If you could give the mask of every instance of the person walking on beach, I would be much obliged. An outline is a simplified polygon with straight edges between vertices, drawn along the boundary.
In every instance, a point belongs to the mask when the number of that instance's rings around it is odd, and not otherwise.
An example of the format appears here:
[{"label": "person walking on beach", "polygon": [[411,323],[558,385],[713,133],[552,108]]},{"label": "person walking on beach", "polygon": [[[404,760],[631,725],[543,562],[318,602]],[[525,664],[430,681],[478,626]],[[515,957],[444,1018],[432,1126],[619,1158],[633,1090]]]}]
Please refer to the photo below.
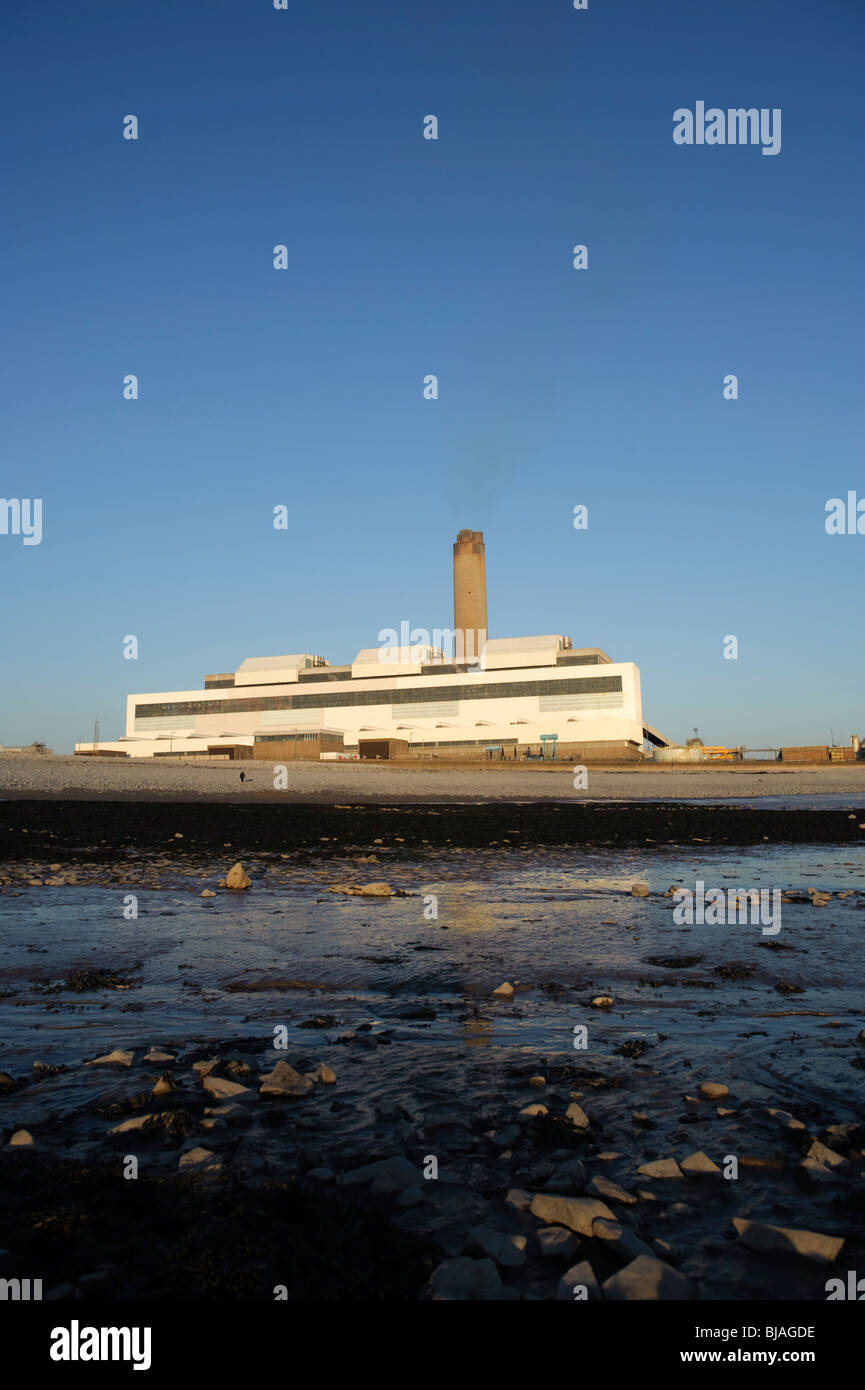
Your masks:
[{"label": "person walking on beach", "polygon": [[242,770],[239,775],[242,784],[245,780],[245,774]]}]

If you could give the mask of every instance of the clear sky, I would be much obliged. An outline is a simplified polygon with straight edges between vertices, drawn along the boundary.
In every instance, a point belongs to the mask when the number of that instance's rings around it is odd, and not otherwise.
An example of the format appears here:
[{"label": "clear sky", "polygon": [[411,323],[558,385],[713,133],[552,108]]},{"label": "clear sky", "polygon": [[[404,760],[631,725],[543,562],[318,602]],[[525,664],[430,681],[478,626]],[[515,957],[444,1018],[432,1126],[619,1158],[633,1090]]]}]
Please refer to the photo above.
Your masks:
[{"label": "clear sky", "polygon": [[[859,0],[593,0],[580,12],[567,0],[291,0],[159,0],[45,5],[6,0],[0,23],[5,68],[0,101],[6,196],[2,223],[3,337],[0,495],[43,499],[42,543],[0,534],[2,611],[0,744],[43,740],[60,752],[89,737],[98,716],[103,739],[121,735],[127,692],[200,689],[205,672],[232,671],[245,657],[308,651],[345,663],[387,626],[452,626],[451,545],[461,526],[485,532],[491,636],[559,632],[641,667],[645,718],[673,738],[763,745],[865,735],[862,583],[865,535],[827,536],[826,500],[865,492],[862,427],[863,255],[862,75],[865,11]],[[696,106],[782,108],[782,147],[675,145],[672,112]],[[123,378],[138,375],[139,400],[123,400]],[[588,246],[588,270],[572,268],[575,244]],[[122,138],[127,114],[140,120],[138,141]],[[273,269],[274,245],[288,246],[288,269]],[[138,636],[139,660],[123,659],[125,636]],[[273,507],[288,506],[288,529],[273,529]],[[422,138],[428,114],[439,117],[438,141]],[[423,380],[438,375],[439,399],[424,400]],[[724,400],[723,379],[738,376],[739,399]],[[576,505],[589,507],[588,530],[573,529]],[[738,637],[739,660],[723,659],[726,636]]]}]

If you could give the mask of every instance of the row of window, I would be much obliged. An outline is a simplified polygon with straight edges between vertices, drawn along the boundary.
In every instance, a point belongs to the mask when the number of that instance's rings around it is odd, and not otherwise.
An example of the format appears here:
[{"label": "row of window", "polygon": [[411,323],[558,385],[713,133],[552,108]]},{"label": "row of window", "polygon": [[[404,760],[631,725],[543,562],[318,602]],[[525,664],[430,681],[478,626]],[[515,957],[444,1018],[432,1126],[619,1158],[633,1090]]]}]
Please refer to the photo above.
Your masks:
[{"label": "row of window", "polygon": [[389,690],[354,690],[336,693],[319,692],[315,694],[267,696],[138,704],[135,708],[135,720],[145,718],[173,719],[178,717],[258,712],[269,710],[291,710],[378,705],[417,705],[429,702],[432,694],[437,701],[508,698],[543,695],[590,695],[622,691],[622,676],[599,677],[493,683],[477,680],[470,683],[434,688],[396,688]]}]

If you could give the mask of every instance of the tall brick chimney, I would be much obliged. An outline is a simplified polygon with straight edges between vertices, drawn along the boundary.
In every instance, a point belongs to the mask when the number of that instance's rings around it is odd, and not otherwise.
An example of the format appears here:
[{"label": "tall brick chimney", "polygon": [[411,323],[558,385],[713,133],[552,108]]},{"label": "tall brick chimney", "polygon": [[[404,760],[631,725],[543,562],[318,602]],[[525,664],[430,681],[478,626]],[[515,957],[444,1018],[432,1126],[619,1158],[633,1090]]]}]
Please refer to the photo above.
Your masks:
[{"label": "tall brick chimney", "polygon": [[487,638],[487,613],[485,559],[485,550],[482,532],[464,529],[459,532],[453,547],[454,592],[454,627],[457,634],[456,660],[474,661],[482,657]]}]

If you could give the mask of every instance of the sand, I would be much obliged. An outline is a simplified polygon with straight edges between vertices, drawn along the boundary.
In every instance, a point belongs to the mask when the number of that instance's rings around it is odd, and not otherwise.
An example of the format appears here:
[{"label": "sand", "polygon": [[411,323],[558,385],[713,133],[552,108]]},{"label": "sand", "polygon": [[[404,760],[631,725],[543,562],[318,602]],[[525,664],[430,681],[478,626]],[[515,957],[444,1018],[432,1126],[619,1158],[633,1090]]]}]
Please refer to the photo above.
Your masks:
[{"label": "sand", "polygon": [[757,797],[810,798],[865,797],[865,763],[829,765],[738,764],[702,766],[643,765],[588,768],[586,789],[575,790],[571,764],[428,765],[381,763],[288,763],[287,787],[275,790],[273,765],[264,762],[193,764],[147,759],[111,760],[64,756],[20,757],[0,754],[0,797],[19,799],[37,798],[162,800],[305,801],[313,803],[381,803],[501,801],[693,799],[716,798],[739,800]]}]

